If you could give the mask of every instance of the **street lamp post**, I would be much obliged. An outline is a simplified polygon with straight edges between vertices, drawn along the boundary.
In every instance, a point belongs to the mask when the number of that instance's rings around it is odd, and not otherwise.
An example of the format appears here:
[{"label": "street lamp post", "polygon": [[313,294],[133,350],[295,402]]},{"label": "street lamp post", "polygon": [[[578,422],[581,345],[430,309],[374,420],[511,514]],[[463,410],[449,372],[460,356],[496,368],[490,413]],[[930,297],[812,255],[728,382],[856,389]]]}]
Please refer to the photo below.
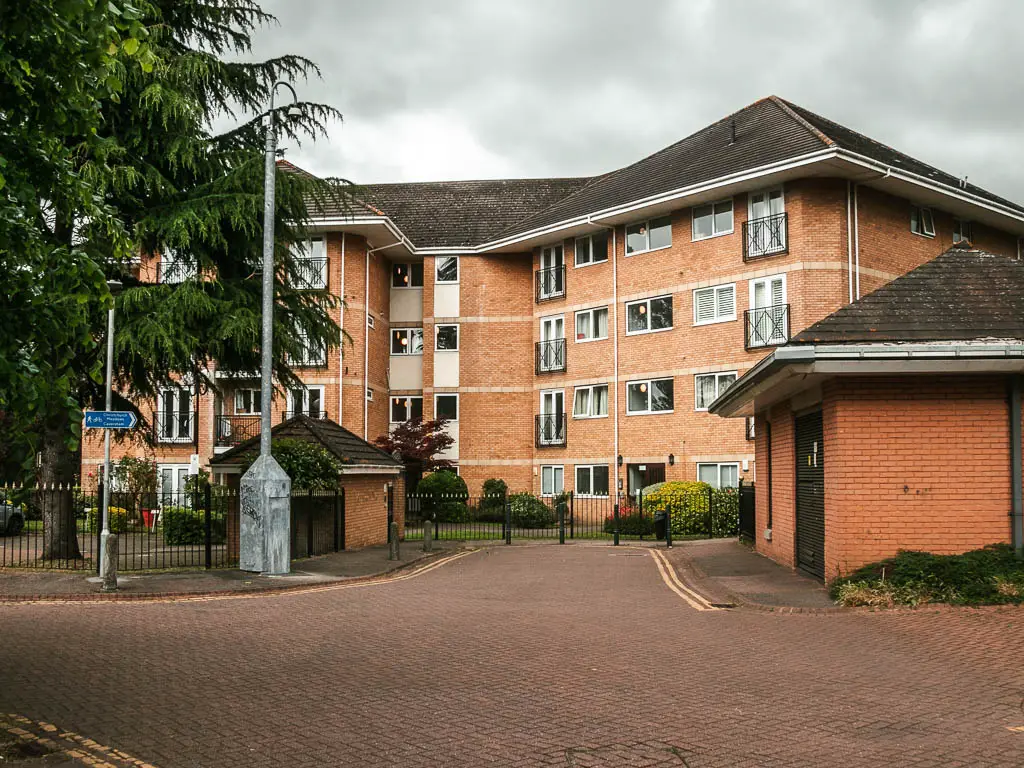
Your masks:
[{"label": "street lamp post", "polygon": [[278,87],[286,87],[291,94],[294,105],[289,108],[289,116],[297,113],[295,90],[287,82],[278,81],[270,89],[268,113],[265,119],[266,133],[265,153],[263,254],[262,261],[261,406],[260,455],[241,480],[240,507],[240,566],[243,570],[260,572],[271,575],[286,575],[290,569],[290,479],[273,457],[271,451],[271,429],[273,341],[275,210],[276,153],[277,145],[274,98]]},{"label": "street lamp post", "polygon": [[[108,556],[108,548],[107,541],[111,535],[109,525],[109,507],[111,488],[110,429],[105,429],[104,442],[103,496],[102,505],[102,525],[100,541],[100,576],[105,578],[111,566]],[[113,357],[115,322],[115,310],[113,302],[108,312],[106,355],[106,380],[105,411],[112,411],[112,398],[113,394],[112,383]],[[122,282],[115,280],[108,280],[107,285],[112,297],[118,295],[122,287]]]}]

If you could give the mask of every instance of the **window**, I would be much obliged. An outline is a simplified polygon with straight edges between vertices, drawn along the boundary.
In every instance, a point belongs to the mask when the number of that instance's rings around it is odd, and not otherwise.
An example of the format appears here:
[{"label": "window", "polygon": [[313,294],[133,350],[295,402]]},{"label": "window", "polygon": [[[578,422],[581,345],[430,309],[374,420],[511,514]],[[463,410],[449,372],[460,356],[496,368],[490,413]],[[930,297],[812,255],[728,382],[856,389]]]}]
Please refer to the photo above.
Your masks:
[{"label": "window", "polygon": [[296,329],[297,341],[300,350],[292,359],[293,364],[299,367],[313,367],[326,365],[326,347],[323,343],[312,340],[304,329]]},{"label": "window", "polygon": [[235,391],[235,415],[252,414],[261,414],[261,391],[258,389],[240,389]]},{"label": "window", "polygon": [[576,342],[608,339],[608,307],[577,312],[575,316],[576,330]]},{"label": "window", "polygon": [[457,256],[450,256],[448,257],[438,257],[435,261],[435,281],[438,283],[457,283],[459,280],[459,261]]},{"label": "window", "polygon": [[398,264],[394,264],[392,268],[392,288],[423,288],[423,283],[424,271],[422,262],[418,262],[410,264],[406,263]]},{"label": "window", "polygon": [[911,212],[911,231],[916,234],[927,237],[935,237],[935,231],[933,215],[930,209],[922,207],[914,207]]},{"label": "window", "polygon": [[609,467],[605,465],[576,465],[575,470],[575,493],[579,496],[609,496]]},{"label": "window", "polygon": [[187,482],[190,471],[190,464],[158,464],[159,497],[161,506],[184,506],[189,507],[192,503],[192,493],[186,493]]},{"label": "window", "polygon": [[192,442],[192,429],[194,421],[191,390],[179,387],[172,386],[161,389],[157,396],[157,411],[156,415],[157,438],[158,442]]},{"label": "window", "polygon": [[670,378],[627,382],[627,414],[639,414],[668,413],[674,410],[674,380]]},{"label": "window", "polygon": [[459,325],[437,325],[435,328],[435,351],[458,351]]},{"label": "window", "polygon": [[698,463],[697,468],[697,476],[699,481],[708,483],[715,488],[734,488],[738,486],[739,468],[737,463]]},{"label": "window", "polygon": [[972,222],[956,218],[954,220],[953,241],[954,245],[963,242],[970,245],[973,241]]},{"label": "window", "polygon": [[564,470],[562,466],[546,465],[541,467],[541,493],[545,496],[553,496],[562,493],[564,481]]},{"label": "window", "polygon": [[735,284],[730,284],[693,290],[694,324],[699,325],[736,320]]},{"label": "window", "polygon": [[421,355],[423,351],[423,328],[401,328],[392,330],[391,351],[391,355]]},{"label": "window", "polygon": [[422,420],[422,406],[423,400],[422,396],[400,396],[402,397],[391,397],[390,420],[393,423],[400,423],[415,420]]},{"label": "window", "polygon": [[539,262],[539,269],[536,275],[537,281],[536,288],[538,301],[561,297],[566,294],[564,257],[562,244],[541,248]]},{"label": "window", "polygon": [[375,328],[375,318],[371,315],[367,314],[367,324],[368,328],[373,329]]},{"label": "window", "polygon": [[575,387],[574,394],[573,417],[577,419],[608,417],[608,384]]},{"label": "window", "polygon": [[367,388],[366,393],[366,400],[369,401],[373,401],[374,397],[374,394],[372,389],[371,388]]},{"label": "window", "polygon": [[666,216],[626,226],[626,256],[671,246],[672,239],[671,234],[671,216]]},{"label": "window", "polygon": [[652,332],[671,329],[673,325],[672,304],[672,296],[662,296],[626,304],[627,324],[627,335]]},{"label": "window", "polygon": [[733,201],[730,199],[692,208],[692,239],[695,241],[731,233],[733,229]]},{"label": "window", "polygon": [[285,419],[300,415],[304,415],[314,419],[326,418],[326,413],[324,405],[324,386],[310,386],[308,387],[296,387],[288,390],[288,405],[285,415]]},{"label": "window", "polygon": [[454,421],[458,421],[459,399],[457,394],[435,394],[435,419],[444,419]]},{"label": "window", "polygon": [[607,233],[600,233],[576,238],[574,250],[576,267],[605,262],[608,260],[608,238]]},{"label": "window", "polygon": [[695,409],[699,411],[706,411],[712,402],[729,388],[736,380],[737,372],[727,372],[725,373],[702,374],[695,376]]},{"label": "window", "polygon": [[183,257],[177,250],[165,245],[161,254],[158,276],[158,282],[168,284],[175,284],[194,279],[197,274],[196,264]]},{"label": "window", "polygon": [[290,286],[302,290],[326,290],[328,282],[328,262],[324,240],[320,237],[306,241],[302,246],[292,247],[293,262]]}]

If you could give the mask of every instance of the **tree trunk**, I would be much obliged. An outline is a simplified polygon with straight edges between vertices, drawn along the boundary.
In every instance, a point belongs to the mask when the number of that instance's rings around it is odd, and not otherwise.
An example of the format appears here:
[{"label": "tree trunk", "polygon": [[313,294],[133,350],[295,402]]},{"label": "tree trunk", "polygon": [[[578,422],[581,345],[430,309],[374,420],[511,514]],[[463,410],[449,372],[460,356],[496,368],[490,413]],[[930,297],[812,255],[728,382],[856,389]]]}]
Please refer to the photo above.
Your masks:
[{"label": "tree trunk", "polygon": [[75,476],[78,464],[76,453],[68,448],[66,442],[69,430],[69,422],[66,413],[49,420],[43,429],[39,486],[36,497],[42,513],[43,527],[43,550],[40,559],[64,561],[81,559],[82,555],[78,544],[74,503]]}]

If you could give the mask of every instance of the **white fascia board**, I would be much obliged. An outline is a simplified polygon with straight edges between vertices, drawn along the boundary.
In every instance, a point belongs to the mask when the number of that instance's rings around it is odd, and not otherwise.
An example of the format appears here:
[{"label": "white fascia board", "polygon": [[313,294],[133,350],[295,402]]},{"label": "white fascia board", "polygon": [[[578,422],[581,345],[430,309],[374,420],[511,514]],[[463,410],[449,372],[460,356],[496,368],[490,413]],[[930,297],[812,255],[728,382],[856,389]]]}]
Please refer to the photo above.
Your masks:
[{"label": "white fascia board", "polygon": [[361,465],[359,466],[346,466],[341,469],[341,475],[348,475],[371,474],[378,475],[398,475],[404,470],[399,467],[380,465]]}]

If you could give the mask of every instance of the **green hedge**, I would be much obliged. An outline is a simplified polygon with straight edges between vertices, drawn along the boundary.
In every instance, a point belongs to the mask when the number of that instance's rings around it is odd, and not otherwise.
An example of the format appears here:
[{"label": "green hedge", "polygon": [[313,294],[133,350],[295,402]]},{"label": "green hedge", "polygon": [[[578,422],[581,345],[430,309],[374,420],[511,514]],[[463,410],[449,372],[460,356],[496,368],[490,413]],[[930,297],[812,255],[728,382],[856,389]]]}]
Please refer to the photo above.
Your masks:
[{"label": "green hedge", "polygon": [[[669,512],[673,536],[712,535],[722,537],[738,535],[739,496],[736,488],[715,489],[707,483],[695,481],[672,481],[651,486],[650,492],[644,491],[643,502],[645,516],[652,517],[656,511]],[[711,531],[707,530],[710,522]]]},{"label": "green hedge", "polygon": [[554,512],[540,499],[529,493],[517,493],[509,497],[512,527],[529,529],[550,527],[555,524],[556,518]]},{"label": "green hedge", "polygon": [[[642,516],[637,512],[620,515],[618,528],[620,535],[629,536],[653,536],[655,532],[654,526],[653,515],[647,513],[645,503],[645,512]],[[615,533],[615,520],[613,515],[606,518],[604,525],[604,533],[609,534]]]},{"label": "green hedge", "polygon": [[470,518],[469,508],[466,502],[468,498],[468,489],[464,480],[454,472],[440,470],[424,476],[416,488],[415,494],[420,500],[420,509],[424,519],[432,519],[437,522],[448,522],[452,523],[467,522]]},{"label": "green hedge", "polygon": [[484,522],[490,522],[499,523],[505,520],[505,505],[508,493],[507,484],[502,479],[490,478],[483,483],[482,496],[474,512],[475,519]]},{"label": "green hedge", "polygon": [[[160,516],[160,524],[163,531],[165,544],[174,546],[205,544],[205,514],[203,510],[195,510],[183,507],[166,506],[162,508]],[[226,521],[224,517],[211,515],[211,540],[213,544],[223,544],[226,540]]]},{"label": "green hedge", "polygon": [[[128,510],[120,507],[108,506],[109,523],[111,533],[120,534],[127,533],[129,526]],[[90,507],[86,512],[88,530],[91,532],[96,532],[100,530],[102,512],[101,508],[95,507]]]}]

